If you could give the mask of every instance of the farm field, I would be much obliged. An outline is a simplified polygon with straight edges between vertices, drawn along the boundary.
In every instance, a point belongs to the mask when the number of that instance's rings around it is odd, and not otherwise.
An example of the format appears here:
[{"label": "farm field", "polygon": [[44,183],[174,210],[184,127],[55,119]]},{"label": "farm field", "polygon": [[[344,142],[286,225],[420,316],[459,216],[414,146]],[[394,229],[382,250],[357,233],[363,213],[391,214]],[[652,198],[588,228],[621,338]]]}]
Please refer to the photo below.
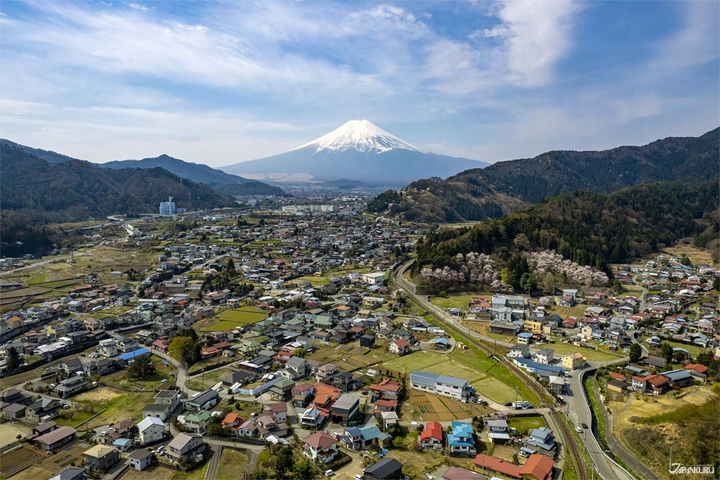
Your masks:
[{"label": "farm field", "polygon": [[588,305],[578,305],[571,307],[565,307],[555,305],[548,307],[547,314],[556,314],[564,318],[572,316],[580,319],[584,317],[584,312]]},{"label": "farm field", "polygon": [[4,447],[11,444],[17,440],[17,435],[27,436],[27,432],[23,430],[17,425],[9,423],[0,424],[0,448]]},{"label": "farm field", "polygon": [[[392,449],[389,455],[395,458],[403,464],[403,473],[407,475],[411,478],[423,478],[423,474],[431,471],[444,464],[445,458],[441,453],[429,451],[419,452],[413,449],[413,446],[407,449]],[[414,435],[412,438],[416,438]]]},{"label": "farm field", "polygon": [[471,418],[475,416],[485,415],[494,411],[490,408],[471,403],[462,403],[451,398],[432,394],[410,389],[407,397],[402,405],[400,415],[403,420],[440,421],[462,420]]}]

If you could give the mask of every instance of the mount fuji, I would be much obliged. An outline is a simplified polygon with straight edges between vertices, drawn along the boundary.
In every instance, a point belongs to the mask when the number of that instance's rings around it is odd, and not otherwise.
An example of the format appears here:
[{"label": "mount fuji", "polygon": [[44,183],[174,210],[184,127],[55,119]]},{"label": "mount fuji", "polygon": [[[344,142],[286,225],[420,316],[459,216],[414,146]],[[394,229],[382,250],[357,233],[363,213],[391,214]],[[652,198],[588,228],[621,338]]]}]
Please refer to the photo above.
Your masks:
[{"label": "mount fuji", "polygon": [[358,180],[367,184],[384,185],[405,185],[420,178],[433,177],[447,177],[472,168],[483,168],[489,164],[479,161],[430,153],[422,150],[378,127],[367,120],[351,120],[335,130],[317,139],[284,153],[260,159],[233,164],[220,168],[226,172],[260,180],[289,181],[329,181],[341,179]]}]

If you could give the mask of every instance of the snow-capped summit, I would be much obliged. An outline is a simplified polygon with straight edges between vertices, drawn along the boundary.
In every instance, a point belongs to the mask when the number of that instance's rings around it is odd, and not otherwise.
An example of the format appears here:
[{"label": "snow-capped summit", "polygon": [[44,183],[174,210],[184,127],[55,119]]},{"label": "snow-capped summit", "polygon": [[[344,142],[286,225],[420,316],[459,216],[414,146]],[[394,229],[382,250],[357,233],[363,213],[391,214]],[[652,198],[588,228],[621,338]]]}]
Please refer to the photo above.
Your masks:
[{"label": "snow-capped summit", "polygon": [[290,151],[294,151],[310,147],[315,149],[316,153],[324,150],[337,151],[344,151],[350,149],[370,153],[382,153],[394,149],[401,149],[421,152],[422,150],[404,141],[364,119],[365,120],[351,120],[327,134]]},{"label": "snow-capped summit", "polygon": [[367,184],[393,186],[403,186],[417,179],[432,177],[446,177],[471,168],[482,168],[488,165],[479,161],[446,156],[425,152],[382,129],[367,120],[351,120],[326,135],[287,152],[261,159],[238,163],[221,168],[227,173],[240,174],[247,178],[281,181],[303,181],[358,180]]}]

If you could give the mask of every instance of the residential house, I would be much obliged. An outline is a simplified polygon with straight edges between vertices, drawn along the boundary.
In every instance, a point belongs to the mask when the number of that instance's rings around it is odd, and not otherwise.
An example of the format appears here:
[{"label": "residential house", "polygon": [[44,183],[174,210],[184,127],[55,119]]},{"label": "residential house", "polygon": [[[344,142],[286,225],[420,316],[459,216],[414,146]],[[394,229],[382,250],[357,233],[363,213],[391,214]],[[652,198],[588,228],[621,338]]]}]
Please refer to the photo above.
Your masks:
[{"label": "residential house", "polygon": [[205,444],[201,435],[186,433],[180,433],[167,445],[166,455],[168,459],[176,463],[185,465],[194,464],[201,460],[201,455],[205,450]]},{"label": "residential house", "polygon": [[391,439],[391,435],[381,431],[377,426],[373,425],[374,426],[358,427],[347,427],[341,437],[348,447],[354,450],[365,450],[375,445],[383,447],[384,443]]},{"label": "residential house", "polygon": [[86,469],[80,467],[68,466],[59,471],[59,472],[48,479],[49,480],[85,480],[88,478],[86,473]]},{"label": "residential house", "polygon": [[542,363],[549,364],[554,360],[554,350],[549,348],[539,348],[535,353],[533,357],[534,361]]},{"label": "residential house", "polygon": [[421,447],[438,450],[442,448],[443,440],[443,429],[440,423],[434,421],[426,423],[425,427],[419,436],[419,443]]},{"label": "residential house", "polygon": [[131,468],[136,470],[141,471],[148,467],[152,463],[153,459],[153,453],[146,449],[137,449],[128,456],[128,460]]},{"label": "residential house", "polygon": [[146,417],[137,424],[139,438],[142,444],[147,445],[163,440],[165,436],[165,424],[159,418],[151,417]]},{"label": "residential house", "polygon": [[276,423],[282,423],[286,422],[287,418],[287,414],[288,408],[286,403],[282,402],[265,404],[265,412],[271,414]]},{"label": "residential house", "polygon": [[331,411],[332,416],[335,421],[342,422],[343,425],[347,425],[353,422],[356,416],[359,412],[360,398],[357,396],[349,394],[343,394],[332,404]]},{"label": "residential house", "polygon": [[585,357],[581,353],[577,352],[575,353],[562,356],[562,367],[568,370],[572,370],[585,367],[586,361]]},{"label": "residential house", "polygon": [[452,432],[447,434],[447,443],[450,454],[462,455],[463,454],[475,454],[475,447],[474,432],[471,424],[455,420],[451,422]]},{"label": "residential house", "polygon": [[408,353],[410,347],[409,346],[407,341],[403,339],[398,339],[392,341],[389,346],[388,351],[393,354],[400,356],[404,355],[404,354]]},{"label": "residential house", "polygon": [[96,445],[85,451],[84,456],[85,464],[89,466],[92,469],[100,472],[104,472],[108,470],[116,463],[120,460],[120,452],[112,447],[104,445]]},{"label": "residential house", "polygon": [[61,447],[66,445],[74,440],[76,435],[76,431],[74,428],[67,426],[63,426],[35,438],[32,441],[37,447],[47,452],[53,452]]},{"label": "residential house", "polygon": [[213,407],[220,401],[219,393],[209,388],[197,394],[185,401],[185,407],[191,410],[198,411],[205,410]]},{"label": "residential house", "polygon": [[363,472],[363,480],[401,480],[406,478],[402,471],[403,465],[396,458],[386,457],[366,468]]},{"label": "residential house", "polygon": [[492,443],[504,443],[510,439],[510,431],[506,420],[499,418],[497,419],[492,419],[485,421],[488,428],[488,435]]},{"label": "residential house", "polygon": [[463,399],[468,397],[472,390],[467,380],[443,375],[420,371],[414,371],[410,373],[410,381],[411,387],[415,389],[458,399]]},{"label": "residential house", "polygon": [[192,432],[197,434],[204,435],[210,422],[211,417],[210,412],[204,410],[197,413],[190,414],[184,417],[184,427]]},{"label": "residential house", "polygon": [[337,440],[333,437],[326,433],[321,431],[313,434],[304,439],[303,444],[303,453],[309,458],[314,461],[326,464],[331,462],[336,458],[338,451]]},{"label": "residential house", "polygon": [[306,374],[307,362],[304,358],[294,357],[294,356],[285,363],[285,368],[280,372],[284,377],[291,380],[295,380],[303,378]]}]

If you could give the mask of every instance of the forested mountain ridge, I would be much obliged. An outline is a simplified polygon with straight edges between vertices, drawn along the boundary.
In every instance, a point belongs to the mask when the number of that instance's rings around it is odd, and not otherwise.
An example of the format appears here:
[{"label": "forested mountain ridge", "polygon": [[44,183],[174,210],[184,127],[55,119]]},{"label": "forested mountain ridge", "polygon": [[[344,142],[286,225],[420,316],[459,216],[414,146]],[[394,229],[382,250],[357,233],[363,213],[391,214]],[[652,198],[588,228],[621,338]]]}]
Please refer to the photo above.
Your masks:
[{"label": "forested mountain ridge", "polygon": [[491,255],[506,262],[523,251],[540,250],[552,250],[580,265],[587,265],[606,271],[608,263],[622,263],[706,230],[720,204],[718,181],[714,179],[695,186],[678,182],[664,182],[630,187],[608,195],[581,191],[568,193],[546,200],[533,207],[515,212],[498,219],[489,220],[467,229],[445,229],[429,234],[417,249],[416,271],[425,266],[440,267],[452,264],[457,254],[477,253]]},{"label": "forested mountain ridge", "polygon": [[99,167],[117,170],[131,168],[140,168],[144,169],[161,168],[182,178],[210,185],[220,193],[231,195],[286,195],[281,188],[257,181],[226,173],[203,164],[194,163],[175,158],[165,154],[155,157],[146,158],[139,160],[129,160],[113,161],[101,164],[89,162],[51,151],[44,150],[23,145],[4,139],[0,139],[0,148],[13,148],[45,160],[50,163],[83,162]]},{"label": "forested mountain ridge", "polygon": [[206,185],[181,178],[161,168],[147,169],[124,169],[118,170],[104,169],[85,161],[73,160],[57,163],[50,163],[19,148],[4,143],[0,149],[0,172],[3,182],[0,192],[0,207],[4,210],[30,210],[43,213],[48,220],[74,220],[117,213],[123,214],[156,213],[160,202],[171,196],[175,197],[178,206],[190,209],[201,209],[232,205],[232,198],[218,193]]},{"label": "forested mountain ridge", "polygon": [[197,182],[208,184],[221,193],[235,195],[281,195],[285,194],[280,188],[261,182],[226,173],[203,164],[188,162],[164,154],[157,157],[134,160],[114,161],[97,165],[104,168],[116,169],[133,168],[162,168],[181,177]]},{"label": "forested mountain ridge", "polygon": [[499,162],[482,169],[467,170],[443,181],[438,179],[419,180],[398,191],[387,191],[369,202],[368,209],[374,212],[404,213],[406,219],[435,222],[490,219],[568,191],[579,190],[607,193],[626,187],[651,182],[665,181],[700,182],[718,174],[718,158],[720,154],[720,129],[716,129],[700,137],[670,137],[639,147],[625,146],[603,151],[551,151],[534,158]]}]

